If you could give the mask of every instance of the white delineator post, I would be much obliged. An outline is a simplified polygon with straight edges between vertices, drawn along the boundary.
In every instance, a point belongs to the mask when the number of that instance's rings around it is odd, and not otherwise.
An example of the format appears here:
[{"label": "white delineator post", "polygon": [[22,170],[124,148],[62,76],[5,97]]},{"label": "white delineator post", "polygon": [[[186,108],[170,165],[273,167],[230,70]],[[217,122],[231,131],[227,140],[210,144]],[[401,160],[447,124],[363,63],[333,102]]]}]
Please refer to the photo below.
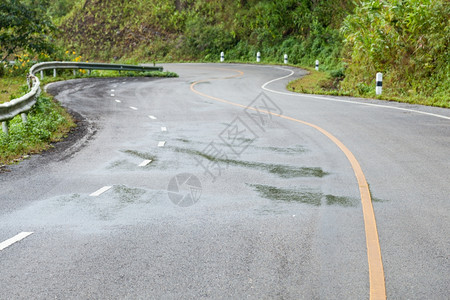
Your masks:
[{"label": "white delineator post", "polygon": [[221,52],[220,55],[220,62],[224,62],[224,52]]},{"label": "white delineator post", "polygon": [[260,62],[261,56],[261,54],[258,50],[257,55],[257,62]]},{"label": "white delineator post", "polygon": [[318,71],[319,69],[319,60],[316,60],[315,63],[315,70]]},{"label": "white delineator post", "polygon": [[2,128],[3,132],[7,135],[9,134],[8,125],[9,121],[3,121],[2,124]]},{"label": "white delineator post", "polygon": [[383,77],[382,73],[378,72],[376,75],[376,95],[381,95],[382,93],[382,77]]},{"label": "white delineator post", "polygon": [[284,54],[284,64],[287,64],[288,62],[288,55],[286,54]]}]

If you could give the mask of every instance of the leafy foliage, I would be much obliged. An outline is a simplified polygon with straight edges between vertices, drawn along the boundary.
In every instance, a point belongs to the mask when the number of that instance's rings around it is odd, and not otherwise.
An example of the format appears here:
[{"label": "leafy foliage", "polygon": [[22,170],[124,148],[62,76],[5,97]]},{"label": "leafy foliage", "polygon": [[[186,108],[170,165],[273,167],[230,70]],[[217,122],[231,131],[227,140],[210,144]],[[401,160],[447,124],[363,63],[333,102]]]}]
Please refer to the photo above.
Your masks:
[{"label": "leafy foliage", "polygon": [[[310,64],[320,58],[329,69],[340,64],[339,58],[341,38],[338,30],[342,20],[353,7],[351,0],[282,0],[278,1],[234,0],[214,1],[200,0],[184,0],[175,1],[165,0],[124,2],[116,0],[108,1],[88,0],[80,2],[73,12],[62,21],[63,38],[69,47],[77,49],[91,58],[107,60],[113,58],[134,57],[141,60],[196,60],[217,61],[220,52],[225,51],[228,60],[254,60],[257,50],[262,53],[263,60],[279,60],[287,52],[291,62]],[[133,13],[139,10],[139,18]]]},{"label": "leafy foliage", "polygon": [[53,45],[50,41],[49,36],[55,28],[41,5],[28,6],[19,0],[3,0],[0,4],[0,62],[4,61],[12,54],[24,49],[30,51],[51,53],[54,50]]},{"label": "leafy foliage", "polygon": [[374,89],[365,89],[364,86],[373,85],[376,72],[384,72],[383,88],[387,93],[396,94],[408,94],[414,96],[429,96],[436,97],[437,101],[450,95],[450,55],[449,48],[450,26],[450,2],[443,0],[371,0],[362,2],[356,8],[353,14],[348,16],[343,23],[342,32],[345,38],[345,48],[343,54],[348,64],[346,78],[343,83],[343,88],[350,89],[357,85],[362,95]]}]

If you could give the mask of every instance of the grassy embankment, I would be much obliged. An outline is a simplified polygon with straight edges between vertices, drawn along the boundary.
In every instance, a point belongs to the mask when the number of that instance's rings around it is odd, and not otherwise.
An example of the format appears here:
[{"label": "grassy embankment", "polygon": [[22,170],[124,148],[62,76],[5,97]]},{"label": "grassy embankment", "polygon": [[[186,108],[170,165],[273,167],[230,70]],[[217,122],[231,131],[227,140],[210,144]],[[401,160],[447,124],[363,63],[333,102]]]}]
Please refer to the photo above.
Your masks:
[{"label": "grassy embankment", "polygon": [[339,86],[342,78],[332,73],[334,72],[316,71],[315,69],[307,67],[301,67],[308,70],[309,74],[303,77],[290,82],[287,86],[288,90],[301,93],[312,94],[329,95],[348,96],[393,101],[406,103],[440,107],[446,108],[450,108],[450,94],[448,98],[443,97],[435,98],[418,95],[400,95],[389,88],[383,87],[383,91],[382,95],[376,95],[375,90],[375,84],[372,86],[364,86],[364,91],[358,86],[352,90],[342,90]]}]

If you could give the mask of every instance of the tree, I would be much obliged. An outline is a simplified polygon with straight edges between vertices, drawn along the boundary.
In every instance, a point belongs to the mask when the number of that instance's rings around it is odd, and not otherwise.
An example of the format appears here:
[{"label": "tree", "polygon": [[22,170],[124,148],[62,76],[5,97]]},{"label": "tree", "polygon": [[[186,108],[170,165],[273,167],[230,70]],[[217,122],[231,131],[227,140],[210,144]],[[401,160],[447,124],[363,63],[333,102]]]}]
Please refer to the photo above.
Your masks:
[{"label": "tree", "polygon": [[50,34],[56,29],[41,5],[32,6],[28,6],[19,0],[2,0],[0,4],[0,62],[4,61],[12,54],[24,49],[30,51],[50,53],[54,50],[54,46],[50,40]]}]

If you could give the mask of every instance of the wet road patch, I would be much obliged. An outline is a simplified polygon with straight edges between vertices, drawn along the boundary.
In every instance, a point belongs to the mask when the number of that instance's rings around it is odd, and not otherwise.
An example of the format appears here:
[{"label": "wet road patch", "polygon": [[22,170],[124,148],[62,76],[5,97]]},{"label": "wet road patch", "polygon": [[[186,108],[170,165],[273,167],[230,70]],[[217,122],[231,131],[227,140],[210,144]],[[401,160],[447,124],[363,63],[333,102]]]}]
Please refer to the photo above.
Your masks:
[{"label": "wet road patch", "polygon": [[155,161],[157,157],[149,153],[136,151],[137,150],[124,150],[126,151],[121,151],[123,152],[130,155],[140,158],[144,159],[149,160]]},{"label": "wet road patch", "polygon": [[217,157],[208,154],[197,150],[188,149],[184,148],[175,148],[176,152],[184,153],[199,156],[204,158],[212,162],[223,163],[223,164],[254,169],[265,171],[283,178],[311,177],[316,177],[321,178],[330,174],[317,167],[297,167],[279,164],[271,164],[259,162],[255,162],[243,161],[225,158]]},{"label": "wet road patch", "polygon": [[267,199],[276,201],[301,203],[316,206],[323,206],[321,205],[332,206],[355,207],[360,203],[359,199],[350,197],[337,196],[326,194],[319,192],[309,190],[282,188],[267,185],[255,184],[246,184],[253,188],[260,196]]}]

